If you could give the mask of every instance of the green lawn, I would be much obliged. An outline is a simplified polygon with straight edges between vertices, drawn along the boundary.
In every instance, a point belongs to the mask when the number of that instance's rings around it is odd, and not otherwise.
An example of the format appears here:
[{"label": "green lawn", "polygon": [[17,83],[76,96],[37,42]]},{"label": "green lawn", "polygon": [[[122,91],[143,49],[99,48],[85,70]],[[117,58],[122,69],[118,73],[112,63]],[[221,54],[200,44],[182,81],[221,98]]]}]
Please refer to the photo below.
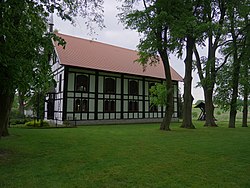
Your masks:
[{"label": "green lawn", "polygon": [[111,126],[86,126],[75,128],[33,129],[17,128],[10,128],[11,137],[0,139],[0,187],[57,187],[109,187],[184,187],[230,187],[234,188],[241,187],[250,187],[250,128],[241,128],[239,124],[236,129],[231,129],[227,128],[227,123],[219,123],[220,127],[216,128],[204,128],[201,123],[195,122],[197,129],[193,130],[181,129],[179,123],[172,124],[172,132],[160,131],[157,124]]}]

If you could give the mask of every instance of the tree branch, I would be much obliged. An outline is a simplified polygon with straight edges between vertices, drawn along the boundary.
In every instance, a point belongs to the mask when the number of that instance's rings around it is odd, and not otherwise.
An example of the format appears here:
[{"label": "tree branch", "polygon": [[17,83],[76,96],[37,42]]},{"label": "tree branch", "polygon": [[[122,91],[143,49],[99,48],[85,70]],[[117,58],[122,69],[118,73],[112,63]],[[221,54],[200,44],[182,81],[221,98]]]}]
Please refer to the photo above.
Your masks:
[{"label": "tree branch", "polygon": [[202,70],[200,57],[196,47],[196,45],[194,45],[194,50],[193,48],[196,59],[196,64],[198,71],[198,73],[201,81],[202,79],[203,81],[204,77]]},{"label": "tree branch", "polygon": [[222,64],[218,67],[217,68],[215,71],[216,73],[226,64],[229,57],[233,52],[232,50],[231,52],[230,52],[226,55]]}]

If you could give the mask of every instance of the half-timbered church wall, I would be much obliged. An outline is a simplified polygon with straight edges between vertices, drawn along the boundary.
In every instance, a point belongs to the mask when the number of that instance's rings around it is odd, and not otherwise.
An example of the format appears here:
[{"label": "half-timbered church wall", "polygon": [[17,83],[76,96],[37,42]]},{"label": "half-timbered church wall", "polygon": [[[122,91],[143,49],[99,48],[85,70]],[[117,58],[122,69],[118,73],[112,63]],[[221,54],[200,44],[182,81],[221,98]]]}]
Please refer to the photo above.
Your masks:
[{"label": "half-timbered church wall", "polygon": [[[158,119],[163,118],[165,109],[164,107],[154,105],[150,104],[149,89],[152,86],[156,83],[163,83],[164,79],[147,76],[136,75],[120,72],[122,73],[81,67],[69,65],[65,65],[61,60],[61,57],[55,47],[55,49],[52,60],[50,61],[56,83],[56,87],[46,95],[45,118],[56,124],[61,124],[65,121],[78,124],[83,124],[87,122],[91,122],[103,120],[131,120],[135,119],[139,120],[154,119]],[[174,86],[174,110],[173,119],[178,119],[178,80],[173,80]]]}]

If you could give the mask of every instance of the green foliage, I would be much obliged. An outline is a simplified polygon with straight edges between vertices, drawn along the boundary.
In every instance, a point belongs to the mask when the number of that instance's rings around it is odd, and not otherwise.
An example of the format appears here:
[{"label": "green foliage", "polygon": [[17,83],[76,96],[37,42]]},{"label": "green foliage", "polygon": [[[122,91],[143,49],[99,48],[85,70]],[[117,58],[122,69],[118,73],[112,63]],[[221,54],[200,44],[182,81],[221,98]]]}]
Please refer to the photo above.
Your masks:
[{"label": "green foliage", "polygon": [[[53,51],[52,39],[58,42],[58,45],[65,45],[65,41],[54,34],[48,32],[48,24],[50,14],[55,13],[62,19],[74,22],[73,18],[79,15],[83,17],[87,20],[86,25],[91,29],[93,29],[92,24],[94,21],[99,27],[103,28],[103,0],[44,0],[40,1],[34,0],[2,0],[0,8],[0,81],[0,94],[4,96],[12,96],[17,89],[21,94],[22,100],[25,95],[32,96],[38,94],[44,95],[51,84],[52,76],[48,62]],[[8,118],[7,109],[0,120],[0,136],[1,138],[3,129],[6,133],[7,121],[2,121]],[[9,109],[11,108],[10,104],[2,105]]]},{"label": "green foliage", "polygon": [[218,116],[221,115],[221,111],[218,110],[216,113]]},{"label": "green foliage", "polygon": [[165,83],[161,84],[162,83],[157,83],[149,89],[150,95],[150,101],[151,105],[156,105],[165,106],[167,104],[166,97],[167,93],[167,89]]},{"label": "green foliage", "polygon": [[198,113],[194,111],[192,113],[192,117],[195,118],[199,117],[198,116]]},{"label": "green foliage", "polygon": [[23,117],[22,113],[21,115],[18,109],[14,108],[12,108],[10,114],[10,119],[18,119],[23,118]]},{"label": "green foliage", "polygon": [[38,127],[36,128],[41,127],[49,127],[50,126],[48,122],[46,121],[39,121],[41,120],[37,121],[37,120],[34,121],[35,120],[27,122],[26,121],[25,126],[30,127],[36,127],[34,128]]},{"label": "green foliage", "polygon": [[21,118],[17,119],[10,119],[10,125],[13,125],[24,124],[32,120],[30,119],[32,118]]}]

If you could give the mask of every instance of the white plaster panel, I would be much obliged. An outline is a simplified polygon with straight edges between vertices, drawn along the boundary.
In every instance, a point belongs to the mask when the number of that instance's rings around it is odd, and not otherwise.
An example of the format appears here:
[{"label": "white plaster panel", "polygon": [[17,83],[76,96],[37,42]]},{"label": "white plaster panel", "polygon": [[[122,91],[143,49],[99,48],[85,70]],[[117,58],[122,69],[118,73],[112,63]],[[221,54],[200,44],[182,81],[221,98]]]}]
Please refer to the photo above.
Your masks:
[{"label": "white plaster panel", "polygon": [[81,97],[81,93],[75,93],[76,98],[77,97]]},{"label": "white plaster panel", "polygon": [[98,114],[98,119],[103,119],[103,114]]},{"label": "white plaster panel", "polygon": [[74,74],[73,73],[69,73],[68,78],[68,91],[74,91]]},{"label": "white plaster panel", "polygon": [[128,111],[128,101],[124,101],[124,111]]},{"label": "white plaster panel", "polygon": [[124,94],[128,94],[128,79],[124,79]]},{"label": "white plaster panel", "polygon": [[116,80],[116,93],[119,94],[121,93],[121,80],[122,79],[118,78]]},{"label": "white plaster panel", "polygon": [[140,80],[138,85],[139,87],[139,95],[142,95],[143,93],[143,82],[141,81]]},{"label": "white plaster panel", "polygon": [[67,112],[73,112],[74,100],[70,98],[68,98],[67,101]]},{"label": "white plaster panel", "polygon": [[143,109],[143,102],[141,101],[139,101],[139,111],[142,111]]},{"label": "white plaster panel", "polygon": [[89,113],[89,119],[93,120],[94,118],[94,113]]},{"label": "white plaster panel", "polygon": [[82,118],[83,120],[87,120],[87,114],[86,113],[82,113]]},{"label": "white plaster panel", "polygon": [[115,119],[115,113],[110,113],[110,119]]},{"label": "white plaster panel", "polygon": [[120,118],[120,113],[116,113],[116,119],[120,119],[121,117]]},{"label": "white plaster panel", "polygon": [[109,114],[108,113],[104,113],[104,119],[109,119]]},{"label": "white plaster panel", "polygon": [[69,97],[74,97],[74,93],[72,92],[68,92],[67,95]]},{"label": "white plaster panel", "polygon": [[73,114],[67,114],[67,120],[73,120],[74,118],[73,119]]},{"label": "white plaster panel", "polygon": [[80,120],[80,113],[75,113],[75,117],[74,120]]},{"label": "white plaster panel", "polygon": [[95,92],[95,75],[90,75],[90,84],[89,89],[90,87],[89,91],[91,92]]},{"label": "white plaster panel", "polygon": [[103,87],[104,83],[103,80],[103,76],[99,76],[98,88],[98,92],[101,93],[103,93]]},{"label": "white plaster panel", "polygon": [[174,106],[174,110],[177,111],[177,103],[175,101]]},{"label": "white plaster panel", "polygon": [[94,103],[95,105],[94,101],[95,103],[94,99],[89,99],[89,111],[92,112],[94,111]]},{"label": "white plaster panel", "polygon": [[148,93],[149,90],[148,85],[149,84],[146,80],[145,83],[145,95],[149,95],[149,91]]},{"label": "white plaster panel", "polygon": [[120,111],[121,107],[121,101],[116,101],[116,111]]},{"label": "white plaster panel", "polygon": [[103,100],[98,100],[98,112],[103,112]]}]

